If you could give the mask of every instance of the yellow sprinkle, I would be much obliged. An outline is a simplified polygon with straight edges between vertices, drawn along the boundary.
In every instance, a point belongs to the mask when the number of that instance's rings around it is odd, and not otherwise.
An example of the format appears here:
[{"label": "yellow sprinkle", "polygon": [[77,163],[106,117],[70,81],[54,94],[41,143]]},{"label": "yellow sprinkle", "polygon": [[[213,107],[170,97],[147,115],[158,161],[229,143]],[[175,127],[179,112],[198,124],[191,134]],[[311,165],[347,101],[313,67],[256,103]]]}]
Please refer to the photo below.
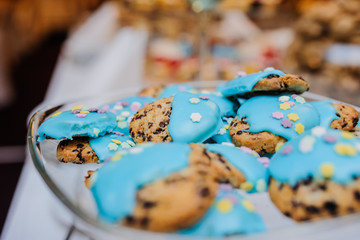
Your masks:
[{"label": "yellow sprinkle", "polygon": [[281,103],[280,105],[280,109],[285,110],[286,110],[291,108],[290,104],[285,102],[286,103]]},{"label": "yellow sprinkle", "polygon": [[248,210],[248,211],[253,212],[255,209],[254,205],[249,201],[245,199],[242,201],[243,206]]},{"label": "yellow sprinkle", "polygon": [[298,134],[302,134],[303,133],[305,129],[304,125],[303,125],[300,123],[299,123],[295,125],[295,130]]},{"label": "yellow sprinkle", "polygon": [[242,190],[249,191],[253,188],[253,184],[249,182],[245,182],[241,184],[240,187]]},{"label": "yellow sprinkle", "polygon": [[216,206],[217,206],[217,209],[221,212],[225,213],[231,211],[232,207],[232,203],[228,200],[227,199],[223,199],[219,201]]},{"label": "yellow sprinkle", "polygon": [[354,138],[354,134],[353,133],[344,131],[344,132],[341,133],[341,137],[345,139],[353,139]]},{"label": "yellow sprinkle", "polygon": [[276,145],[275,150],[277,152],[278,152],[280,148],[284,145],[284,142],[280,142]]},{"label": "yellow sprinkle", "polygon": [[288,117],[291,121],[295,121],[299,120],[299,116],[298,115],[294,113],[291,113],[287,115]]},{"label": "yellow sprinkle", "polygon": [[63,112],[57,112],[51,115],[53,116],[50,117],[54,117],[59,115]]},{"label": "yellow sprinkle", "polygon": [[225,129],[229,129],[229,125],[227,124],[226,126],[225,124],[223,128]]},{"label": "yellow sprinkle", "polygon": [[87,111],[80,111],[79,113],[85,114],[89,114],[91,112]]},{"label": "yellow sprinkle", "polygon": [[343,155],[353,156],[356,155],[357,151],[356,150],[353,146],[346,144],[336,144],[335,146],[335,150],[338,154]]},{"label": "yellow sprinkle", "polygon": [[251,152],[253,153],[251,154],[257,157],[258,157],[260,156],[256,153],[258,152],[253,151],[255,152]]},{"label": "yellow sprinkle", "polygon": [[199,91],[193,89],[191,90],[187,91],[194,94],[195,94]]},{"label": "yellow sprinkle", "polygon": [[116,161],[121,159],[122,158],[122,154],[117,154],[111,158],[111,161]]},{"label": "yellow sprinkle", "polygon": [[112,142],[119,145],[119,144],[123,143],[122,142],[116,139],[112,139]]},{"label": "yellow sprinkle", "polygon": [[73,111],[77,109],[82,109],[82,106],[76,106],[71,109]]},{"label": "yellow sprinkle", "polygon": [[334,172],[334,170],[335,170],[333,165],[329,163],[325,163],[321,165],[320,170],[322,174],[325,178],[331,178]]},{"label": "yellow sprinkle", "polygon": [[94,128],[93,131],[93,132],[97,138],[98,134],[99,136],[100,130],[98,128]]}]

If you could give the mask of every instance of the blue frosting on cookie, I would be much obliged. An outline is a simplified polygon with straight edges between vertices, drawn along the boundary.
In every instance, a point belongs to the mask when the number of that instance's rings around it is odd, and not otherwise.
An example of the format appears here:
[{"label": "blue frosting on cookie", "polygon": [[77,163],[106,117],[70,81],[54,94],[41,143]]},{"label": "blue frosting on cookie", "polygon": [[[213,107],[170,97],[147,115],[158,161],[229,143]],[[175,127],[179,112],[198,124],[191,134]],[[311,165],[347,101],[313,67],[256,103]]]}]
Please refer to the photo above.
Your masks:
[{"label": "blue frosting on cookie", "polygon": [[279,70],[267,70],[269,71],[264,71],[256,73],[245,75],[247,76],[239,76],[232,80],[219,87],[218,90],[220,90],[222,94],[227,96],[240,95],[240,96],[252,91],[253,87],[257,84],[256,83],[263,79],[272,74],[276,75],[283,76],[286,74]]},{"label": "blue frosting on cookie", "polygon": [[288,140],[297,136],[303,132],[316,126],[320,123],[319,115],[315,108],[310,104],[305,102],[305,101],[302,97],[295,95],[283,95],[281,96],[260,96],[254,97],[246,101],[239,109],[237,113],[238,119],[247,118],[247,121],[250,125],[250,129],[244,131],[255,133],[266,131],[270,132],[276,135],[284,137]]},{"label": "blue frosting on cookie", "polygon": [[219,143],[232,143],[232,141],[230,133],[228,129],[229,127],[230,121],[231,123],[232,118],[228,118],[231,120],[224,120],[223,118],[222,125],[222,126],[218,133],[211,138],[214,142]]},{"label": "blue frosting on cookie", "polygon": [[172,110],[168,130],[174,142],[190,143],[193,142],[203,142],[218,133],[222,125],[220,110],[216,103],[208,99],[204,99],[198,98],[198,95],[186,92],[182,92],[175,95],[172,101]]},{"label": "blue frosting on cookie", "polygon": [[257,160],[257,156],[245,152],[235,147],[221,144],[207,144],[203,146],[208,150],[212,152],[221,154],[227,161],[243,173],[246,179],[246,184],[240,187],[250,193],[259,192],[263,192],[267,190],[268,176],[268,172],[264,165]]},{"label": "blue frosting on cookie", "polygon": [[89,143],[91,147],[99,158],[99,163],[101,163],[105,161],[105,160],[114,156],[125,149],[135,146],[135,144],[129,136],[121,136],[121,134],[115,134],[111,133],[113,134],[109,134],[95,138],[91,138],[89,139]]},{"label": "blue frosting on cookie", "polygon": [[110,112],[99,113],[96,111],[90,112],[79,106],[74,108],[74,110],[70,110],[62,112],[57,112],[50,117],[41,124],[38,130],[38,141],[43,141],[46,137],[50,137],[56,139],[71,139],[75,136],[82,136],[95,137],[103,135],[113,130],[117,126],[116,119],[116,115]]},{"label": "blue frosting on cookie", "polygon": [[282,183],[287,183],[293,186],[299,181],[306,179],[311,176],[316,179],[329,179],[341,184],[348,184],[352,182],[355,176],[360,176],[360,139],[354,136],[352,133],[320,127],[315,127],[310,131],[284,144],[282,148],[274,155],[270,163],[269,171],[271,176],[278,181]]},{"label": "blue frosting on cookie", "polygon": [[178,93],[184,92],[188,92],[190,91],[196,93],[194,92],[198,92],[198,90],[192,86],[191,85],[182,83],[183,84],[176,84],[165,87],[161,93],[160,94],[158,98],[160,99],[168,97],[174,96]]},{"label": "blue frosting on cookie", "polygon": [[228,185],[220,185],[216,199],[211,207],[200,221],[194,226],[180,232],[181,234],[206,237],[223,237],[236,234],[252,234],[266,231],[263,219],[259,214],[255,212],[252,203],[239,194],[239,192],[233,189]]},{"label": "blue frosting on cookie", "polygon": [[101,108],[103,108],[107,109],[117,115],[117,127],[115,130],[129,136],[129,130],[128,130],[131,119],[136,112],[148,104],[153,102],[157,99],[156,98],[147,96],[133,96],[129,97],[120,99],[113,103],[109,105],[106,105]]},{"label": "blue frosting on cookie", "polygon": [[95,199],[98,209],[100,218],[110,222],[116,222],[131,214],[136,204],[136,193],[138,189],[154,181],[165,178],[171,174],[186,168],[189,162],[188,158],[191,151],[190,145],[175,143],[162,143],[160,144],[147,144],[139,145],[128,150],[126,154],[119,159],[121,155],[117,155],[110,161],[94,173],[91,177],[91,185],[90,189]]},{"label": "blue frosting on cookie", "polygon": [[320,126],[322,126],[328,128],[330,127],[332,121],[335,120],[339,119],[341,118],[336,115],[338,113],[337,112],[336,108],[332,105],[333,103],[332,101],[328,100],[324,101],[322,101],[310,102],[311,105],[315,107],[315,108],[318,112],[320,117]]}]

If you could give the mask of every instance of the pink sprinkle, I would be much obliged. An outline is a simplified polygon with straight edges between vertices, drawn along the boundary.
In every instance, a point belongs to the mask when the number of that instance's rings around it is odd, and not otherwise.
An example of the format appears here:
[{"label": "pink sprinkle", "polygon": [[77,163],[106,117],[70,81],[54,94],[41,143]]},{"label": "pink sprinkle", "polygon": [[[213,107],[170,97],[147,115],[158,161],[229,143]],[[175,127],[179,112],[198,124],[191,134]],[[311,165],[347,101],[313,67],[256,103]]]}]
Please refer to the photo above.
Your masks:
[{"label": "pink sprinkle", "polygon": [[177,87],[179,88],[178,89],[181,91],[186,91],[187,90],[185,86],[181,85]]},{"label": "pink sprinkle", "polygon": [[243,77],[247,75],[247,73],[243,71],[239,71],[237,74],[239,77]]},{"label": "pink sprinkle", "polygon": [[225,191],[231,191],[233,189],[231,185],[229,184],[220,184],[219,189]]},{"label": "pink sprinkle", "polygon": [[239,149],[248,154],[252,154],[253,150],[247,147],[243,146],[239,148]]},{"label": "pink sprinkle", "polygon": [[91,112],[97,112],[99,109],[95,107],[91,107],[93,108],[89,108],[88,111]]},{"label": "pink sprinkle", "polygon": [[284,117],[283,113],[279,112],[273,112],[272,115],[273,118],[278,119],[282,119]]},{"label": "pink sprinkle", "polygon": [[125,134],[117,131],[113,131],[112,133],[119,136],[124,136]]},{"label": "pink sprinkle", "polygon": [[237,204],[238,202],[238,201],[237,197],[233,194],[227,194],[225,197],[225,199],[229,200],[232,204]]},{"label": "pink sprinkle", "polygon": [[108,111],[104,109],[100,109],[99,108],[98,113],[106,113]]},{"label": "pink sprinkle", "polygon": [[257,158],[257,160],[258,161],[264,165],[266,167],[270,166],[269,165],[270,159],[267,157],[261,157]]},{"label": "pink sprinkle", "polygon": [[325,135],[323,138],[324,141],[328,143],[334,143],[338,140],[337,139],[335,136],[331,135]]},{"label": "pink sprinkle", "polygon": [[281,121],[281,125],[285,128],[291,128],[293,124],[291,120],[287,119],[284,119]]},{"label": "pink sprinkle", "polygon": [[104,110],[106,110],[106,111],[110,109],[110,106],[108,105],[103,106],[101,109]]},{"label": "pink sprinkle", "polygon": [[74,110],[73,109],[71,113],[73,114],[76,114],[80,112],[82,110],[80,109],[75,109]]},{"label": "pink sprinkle", "polygon": [[209,96],[204,95],[200,95],[199,98],[203,100],[208,100],[209,98]]},{"label": "pink sprinkle", "polygon": [[289,101],[285,102],[288,103],[291,107],[295,106],[295,102]]},{"label": "pink sprinkle", "polygon": [[112,157],[110,156],[106,158],[103,163],[106,163],[110,161]]},{"label": "pink sprinkle", "polygon": [[130,109],[131,111],[136,112],[141,108],[141,105],[137,103],[132,103]]},{"label": "pink sprinkle", "polygon": [[125,107],[129,106],[129,102],[127,101],[122,101],[122,106]]},{"label": "pink sprinkle", "polygon": [[116,104],[114,105],[121,106],[122,106],[122,102],[116,102]]},{"label": "pink sprinkle", "polygon": [[286,155],[290,154],[293,150],[293,147],[291,145],[287,145],[289,146],[286,146],[283,148],[281,153],[283,154],[281,155]]},{"label": "pink sprinkle", "polygon": [[145,102],[143,103],[145,107],[146,106],[150,104],[149,102]]},{"label": "pink sprinkle", "polygon": [[116,114],[116,110],[114,109],[110,109],[109,112],[111,112],[115,114]]},{"label": "pink sprinkle", "polygon": [[77,116],[76,117],[82,118],[87,116],[87,114],[83,113],[79,113],[75,115]]},{"label": "pink sprinkle", "polygon": [[294,94],[293,95],[292,93],[291,98],[295,99],[298,95]]}]

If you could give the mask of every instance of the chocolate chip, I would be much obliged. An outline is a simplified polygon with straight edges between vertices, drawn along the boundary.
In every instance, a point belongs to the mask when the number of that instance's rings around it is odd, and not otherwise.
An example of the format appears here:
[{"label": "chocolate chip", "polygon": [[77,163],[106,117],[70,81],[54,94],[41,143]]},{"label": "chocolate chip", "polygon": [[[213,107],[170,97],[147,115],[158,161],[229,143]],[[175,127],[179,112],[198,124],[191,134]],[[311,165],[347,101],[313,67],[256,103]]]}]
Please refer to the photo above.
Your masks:
[{"label": "chocolate chip", "polygon": [[163,107],[159,104],[158,103],[157,108],[161,108],[160,109]]},{"label": "chocolate chip", "polygon": [[354,198],[358,201],[360,201],[360,192],[358,191],[354,191]]},{"label": "chocolate chip", "polygon": [[271,74],[266,77],[268,79],[276,78],[279,78],[280,76],[276,74]]},{"label": "chocolate chip", "polygon": [[280,190],[283,188],[284,184],[282,183],[281,182],[278,188]]},{"label": "chocolate chip", "polygon": [[291,217],[291,213],[289,212],[284,212],[284,215],[288,217]]},{"label": "chocolate chip", "polygon": [[148,136],[147,139],[147,141],[151,141],[152,140],[152,136]]},{"label": "chocolate chip", "polygon": [[240,135],[244,132],[242,131],[236,131],[238,132],[235,134]]},{"label": "chocolate chip", "polygon": [[326,191],[327,187],[326,184],[320,184],[319,186],[319,190],[320,189],[324,191]]},{"label": "chocolate chip", "polygon": [[314,214],[316,214],[320,213],[320,212],[319,208],[318,208],[314,206],[308,206],[305,208],[307,212]]},{"label": "chocolate chip", "polygon": [[201,197],[205,197],[209,196],[210,192],[210,190],[206,187],[202,189],[201,188],[200,195]]},{"label": "chocolate chip", "polygon": [[149,218],[145,217],[144,218],[140,220],[140,225],[144,227],[146,227],[147,226],[149,222]]},{"label": "chocolate chip", "polygon": [[160,128],[161,127],[165,127],[166,126],[164,121],[163,121],[159,123]]},{"label": "chocolate chip", "polygon": [[165,131],[163,129],[159,128],[157,128],[154,132],[154,134],[159,134],[163,131]]},{"label": "chocolate chip", "polygon": [[77,148],[83,148],[85,146],[82,144],[77,144]]},{"label": "chocolate chip", "polygon": [[135,223],[135,218],[132,216],[127,216],[125,219],[125,220],[127,224],[131,224]]},{"label": "chocolate chip", "polygon": [[155,202],[151,202],[147,201],[143,203],[143,207],[147,209],[150,208],[154,207],[155,205],[156,207],[156,203]]},{"label": "chocolate chip", "polygon": [[350,214],[351,213],[355,212],[355,209],[352,207],[348,207],[347,210]]},{"label": "chocolate chip", "polygon": [[153,124],[152,122],[148,122],[148,128],[150,128],[154,125]]},{"label": "chocolate chip", "polygon": [[357,124],[359,120],[359,118],[353,118],[353,126],[354,128]]},{"label": "chocolate chip", "polygon": [[342,128],[346,127],[348,124],[349,123],[345,122],[342,124]]},{"label": "chocolate chip", "polygon": [[338,207],[336,203],[333,201],[328,201],[324,203],[324,208],[332,215],[336,215]]},{"label": "chocolate chip", "polygon": [[165,138],[164,136],[162,140],[165,142],[169,136],[170,135],[166,135]]},{"label": "chocolate chip", "polygon": [[339,113],[336,113],[337,118],[338,117],[341,117]]}]

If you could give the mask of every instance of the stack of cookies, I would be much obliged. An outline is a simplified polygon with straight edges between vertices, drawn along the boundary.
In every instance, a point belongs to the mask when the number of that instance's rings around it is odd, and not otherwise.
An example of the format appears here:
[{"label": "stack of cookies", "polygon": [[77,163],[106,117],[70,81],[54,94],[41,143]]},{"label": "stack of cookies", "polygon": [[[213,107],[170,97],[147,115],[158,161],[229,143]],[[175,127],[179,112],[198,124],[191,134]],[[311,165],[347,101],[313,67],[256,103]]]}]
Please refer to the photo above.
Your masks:
[{"label": "stack of cookies", "polygon": [[[38,130],[39,140],[58,139],[57,158],[61,163],[101,163],[100,167],[86,176],[85,185],[92,193],[97,206],[100,220],[146,230],[161,232],[175,232],[179,234],[202,236],[223,236],[264,232],[266,228],[260,215],[256,213],[253,204],[244,198],[244,193],[265,195],[269,187],[270,196],[276,206],[287,216],[299,221],[354,212],[359,210],[360,189],[357,190],[357,178],[360,174],[360,140],[351,132],[356,128],[359,116],[357,111],[350,106],[330,101],[308,102],[300,95],[309,89],[309,84],[300,76],[288,74],[268,67],[263,71],[249,75],[241,72],[237,78],[221,85],[214,91],[199,90],[187,84],[178,84],[170,86],[157,86],[146,88],[137,96],[120,99],[113,103],[91,108],[77,106],[70,110],[56,113],[42,123]],[[337,193],[347,195],[343,203]]]}]

